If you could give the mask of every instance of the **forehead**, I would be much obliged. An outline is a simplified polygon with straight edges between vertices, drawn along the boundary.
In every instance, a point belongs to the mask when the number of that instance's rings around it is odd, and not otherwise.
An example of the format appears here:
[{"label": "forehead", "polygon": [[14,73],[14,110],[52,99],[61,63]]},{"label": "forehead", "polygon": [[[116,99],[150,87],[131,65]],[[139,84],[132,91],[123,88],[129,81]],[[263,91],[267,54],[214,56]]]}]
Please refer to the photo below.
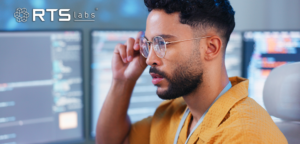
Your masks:
[{"label": "forehead", "polygon": [[151,39],[156,36],[161,35],[171,35],[178,38],[183,37],[190,37],[192,34],[192,29],[189,25],[185,24],[181,24],[180,21],[179,13],[176,13],[168,14],[163,10],[152,10],[149,14],[147,19],[145,36],[149,39]]}]

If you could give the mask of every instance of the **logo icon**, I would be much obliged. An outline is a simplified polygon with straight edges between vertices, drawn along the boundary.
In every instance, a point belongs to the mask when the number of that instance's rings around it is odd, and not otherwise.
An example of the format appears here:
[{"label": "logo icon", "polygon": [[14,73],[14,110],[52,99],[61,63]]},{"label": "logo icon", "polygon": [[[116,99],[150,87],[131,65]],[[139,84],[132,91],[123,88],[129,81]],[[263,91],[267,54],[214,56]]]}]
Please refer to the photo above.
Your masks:
[{"label": "logo icon", "polygon": [[29,13],[28,13],[26,8],[17,8],[15,14],[14,12],[14,17],[15,17],[17,22],[19,23],[22,22],[26,22],[28,17],[29,17]]}]

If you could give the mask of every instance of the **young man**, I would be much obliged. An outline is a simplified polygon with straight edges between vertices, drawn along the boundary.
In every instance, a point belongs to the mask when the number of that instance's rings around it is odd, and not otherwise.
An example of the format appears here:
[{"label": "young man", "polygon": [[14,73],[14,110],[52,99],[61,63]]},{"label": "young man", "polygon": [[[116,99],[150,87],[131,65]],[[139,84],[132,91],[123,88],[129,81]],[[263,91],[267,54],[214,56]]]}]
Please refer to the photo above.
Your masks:
[{"label": "young man", "polygon": [[[228,0],[144,0],[150,12],[147,19],[145,37],[140,38],[141,32],[136,39],[130,38],[125,45],[121,44],[116,46],[112,62],[113,80],[111,87],[100,114],[97,127],[96,141],[100,144],[117,144],[121,143],[140,144],[150,144],[205,143],[278,143],[283,144],[288,142],[277,127],[267,112],[252,99],[248,97],[248,80],[238,77],[228,78],[224,62],[225,49],[231,33],[235,27],[234,12]],[[151,66],[150,73],[153,78],[152,82],[157,88],[157,94],[160,98],[166,99],[157,109],[154,115],[131,125],[127,112],[132,91],[137,80],[147,65]]]}]

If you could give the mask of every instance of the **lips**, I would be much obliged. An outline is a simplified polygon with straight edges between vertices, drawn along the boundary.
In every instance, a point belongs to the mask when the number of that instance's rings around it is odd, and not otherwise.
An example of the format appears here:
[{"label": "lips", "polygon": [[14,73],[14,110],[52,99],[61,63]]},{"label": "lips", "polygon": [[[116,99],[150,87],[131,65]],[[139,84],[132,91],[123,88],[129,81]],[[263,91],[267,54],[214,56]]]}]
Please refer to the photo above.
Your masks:
[{"label": "lips", "polygon": [[152,73],[149,74],[153,77],[151,78],[162,78],[164,77],[158,74]]},{"label": "lips", "polygon": [[155,85],[159,83],[163,80],[163,76],[159,75],[160,74],[150,73],[150,75],[151,75],[153,79],[152,78],[152,83]]}]

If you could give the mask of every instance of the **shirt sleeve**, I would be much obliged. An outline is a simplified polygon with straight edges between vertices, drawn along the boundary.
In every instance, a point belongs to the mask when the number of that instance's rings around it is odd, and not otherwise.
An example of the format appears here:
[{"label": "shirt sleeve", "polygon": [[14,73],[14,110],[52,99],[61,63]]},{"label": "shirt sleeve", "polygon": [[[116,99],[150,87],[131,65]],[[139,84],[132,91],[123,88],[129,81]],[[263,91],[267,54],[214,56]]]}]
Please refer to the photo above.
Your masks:
[{"label": "shirt sleeve", "polygon": [[129,135],[129,143],[132,144],[149,144],[150,140],[150,130],[152,118],[152,116],[150,116],[146,118],[133,124],[132,123],[131,129]]}]

